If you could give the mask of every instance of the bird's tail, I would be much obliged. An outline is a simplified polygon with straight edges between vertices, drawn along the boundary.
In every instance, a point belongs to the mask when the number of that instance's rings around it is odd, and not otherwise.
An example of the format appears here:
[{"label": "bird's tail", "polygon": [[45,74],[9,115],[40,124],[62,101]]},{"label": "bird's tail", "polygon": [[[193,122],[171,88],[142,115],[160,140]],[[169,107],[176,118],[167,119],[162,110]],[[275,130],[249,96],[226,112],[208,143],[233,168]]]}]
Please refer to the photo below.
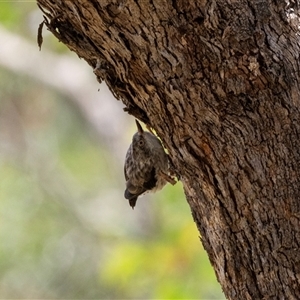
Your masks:
[{"label": "bird's tail", "polygon": [[124,194],[124,197],[129,200],[129,203],[133,210],[136,204],[137,199],[140,194],[136,195],[137,194],[131,194],[128,189],[127,187]]},{"label": "bird's tail", "polygon": [[129,205],[130,205],[133,210],[136,204],[137,198],[138,197],[135,197],[130,199],[129,200]]}]

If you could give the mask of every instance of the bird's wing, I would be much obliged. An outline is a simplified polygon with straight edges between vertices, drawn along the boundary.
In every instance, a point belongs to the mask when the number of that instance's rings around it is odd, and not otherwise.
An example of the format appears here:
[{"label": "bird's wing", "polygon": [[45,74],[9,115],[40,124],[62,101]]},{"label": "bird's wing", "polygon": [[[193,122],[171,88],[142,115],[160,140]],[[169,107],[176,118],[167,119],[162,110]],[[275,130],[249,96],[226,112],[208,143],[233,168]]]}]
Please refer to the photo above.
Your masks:
[{"label": "bird's wing", "polygon": [[129,179],[126,171],[126,164],[125,162],[124,168],[124,172],[125,180],[127,181]]},{"label": "bird's wing", "polygon": [[[137,186],[132,184],[130,180],[127,180],[126,186],[127,185],[124,195],[124,196],[126,199],[130,199],[136,197],[137,197],[142,194],[148,190],[150,190],[156,186],[156,184],[157,180],[155,175],[156,173],[156,171],[154,167],[152,167],[149,172],[146,172],[145,175],[146,175],[143,182],[140,182],[139,186],[138,184]],[[126,169],[125,172],[126,176],[127,175],[126,173]]]},{"label": "bird's wing", "polygon": [[140,185],[136,186],[132,185],[130,181],[130,180],[127,179],[127,173],[125,167],[124,169],[125,177],[127,181],[126,184],[127,186],[124,193],[124,197],[129,200],[129,204],[133,209],[135,207],[138,196],[139,196],[148,190],[150,190],[156,186],[157,180],[155,175],[156,171],[154,167],[152,167],[150,172],[146,172],[145,181],[140,183]]},{"label": "bird's wing", "polygon": [[129,178],[126,168],[126,166],[129,166],[131,162],[129,161],[132,159],[132,155],[131,154],[132,151],[131,146],[132,148],[131,144],[126,154],[124,168],[124,173],[125,179],[127,182]]},{"label": "bird's wing", "polygon": [[145,180],[143,184],[143,186],[146,190],[150,190],[156,186],[157,180],[156,176],[154,175],[156,175],[156,171],[154,167],[152,167],[150,171],[146,173]]}]

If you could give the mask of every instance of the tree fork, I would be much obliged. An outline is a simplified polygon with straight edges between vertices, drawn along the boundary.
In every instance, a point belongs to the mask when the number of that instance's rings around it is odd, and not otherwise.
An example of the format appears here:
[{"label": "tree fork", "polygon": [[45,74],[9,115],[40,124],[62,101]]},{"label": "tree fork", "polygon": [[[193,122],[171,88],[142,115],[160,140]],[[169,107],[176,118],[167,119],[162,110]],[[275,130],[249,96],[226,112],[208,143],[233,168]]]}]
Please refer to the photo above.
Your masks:
[{"label": "tree fork", "polygon": [[300,299],[300,293],[300,137],[299,39],[298,32],[298,6],[296,2],[258,0],[200,0],[113,1],[79,0],[75,1],[53,0],[36,0],[45,15],[47,28],[62,42],[91,65],[99,81],[105,81],[117,99],[121,99],[129,113],[154,128],[168,150],[173,164],[183,183],[185,193],[204,245],[227,299]]}]

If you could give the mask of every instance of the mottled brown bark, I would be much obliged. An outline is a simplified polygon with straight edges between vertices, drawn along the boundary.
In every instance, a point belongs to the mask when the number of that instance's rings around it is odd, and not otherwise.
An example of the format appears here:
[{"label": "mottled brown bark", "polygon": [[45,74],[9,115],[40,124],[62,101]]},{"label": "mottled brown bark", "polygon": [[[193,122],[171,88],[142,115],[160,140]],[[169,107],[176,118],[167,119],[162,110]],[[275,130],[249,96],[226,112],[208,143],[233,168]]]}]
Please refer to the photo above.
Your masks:
[{"label": "mottled brown bark", "polygon": [[291,12],[297,13],[297,7],[280,0],[201,0],[156,0],[148,1],[128,0],[112,1],[80,0],[74,1],[52,0],[38,0],[49,22],[48,27],[56,37],[91,65],[99,81],[105,80],[116,97],[124,102],[128,112],[154,128],[163,142],[182,181],[188,202],[202,237],[202,241],[226,296],[230,299],[300,299],[300,141],[299,41],[296,20]]}]

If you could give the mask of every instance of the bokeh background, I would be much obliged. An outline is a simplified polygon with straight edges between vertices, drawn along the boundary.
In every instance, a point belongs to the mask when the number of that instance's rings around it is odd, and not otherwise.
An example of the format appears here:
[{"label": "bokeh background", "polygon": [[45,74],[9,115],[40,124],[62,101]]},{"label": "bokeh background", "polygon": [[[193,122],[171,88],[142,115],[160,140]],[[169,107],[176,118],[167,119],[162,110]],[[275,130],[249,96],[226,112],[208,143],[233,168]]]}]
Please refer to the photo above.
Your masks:
[{"label": "bokeh background", "polygon": [[123,112],[123,103],[115,100],[105,85],[97,82],[90,67],[60,43],[45,28],[43,32],[44,42],[40,52],[36,43],[37,29],[43,18],[34,1],[12,1],[0,1],[0,241],[0,298],[29,299],[225,299],[206,254],[201,245],[199,235],[184,196],[180,182],[173,186],[168,185],[163,191],[140,198],[134,212],[123,197],[124,186],[123,165],[125,154],[135,130],[134,119]]}]

